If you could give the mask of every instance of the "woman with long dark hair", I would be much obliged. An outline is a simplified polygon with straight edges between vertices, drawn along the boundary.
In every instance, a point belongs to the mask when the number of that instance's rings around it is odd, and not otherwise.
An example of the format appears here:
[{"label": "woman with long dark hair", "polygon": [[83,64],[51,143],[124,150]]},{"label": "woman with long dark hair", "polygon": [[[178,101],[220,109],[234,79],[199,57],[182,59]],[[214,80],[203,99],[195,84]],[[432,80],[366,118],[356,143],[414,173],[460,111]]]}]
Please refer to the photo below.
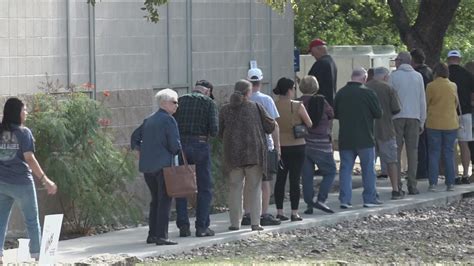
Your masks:
[{"label": "woman with long dark hair", "polygon": [[[296,137],[293,130],[294,126],[303,124],[310,128],[312,127],[312,122],[302,102],[293,100],[296,90],[294,81],[288,78],[282,77],[278,82],[273,92],[279,96],[276,104],[280,117],[276,119],[280,129],[281,166],[278,170],[274,192],[277,211],[277,218],[283,221],[291,219],[291,221],[300,221],[303,219],[299,216],[298,211],[300,196],[300,180],[302,168],[305,158],[305,137]],[[290,218],[284,215],[283,206],[285,187],[287,176],[289,177],[290,187],[291,214]]]},{"label": "woman with long dark hair", "polygon": [[10,98],[5,103],[2,122],[0,126],[0,241],[2,245],[0,251],[0,265],[3,261],[3,253],[6,230],[11,210],[14,202],[19,206],[23,214],[28,235],[30,239],[30,246],[29,246],[31,257],[37,260],[39,258],[40,246],[40,228],[35,186],[33,179],[33,175],[46,189],[49,195],[56,194],[57,188],[56,184],[47,177],[36,159],[34,154],[35,148],[34,143],[34,139],[30,130],[24,124],[27,114],[26,107],[24,103],[17,98]]}]

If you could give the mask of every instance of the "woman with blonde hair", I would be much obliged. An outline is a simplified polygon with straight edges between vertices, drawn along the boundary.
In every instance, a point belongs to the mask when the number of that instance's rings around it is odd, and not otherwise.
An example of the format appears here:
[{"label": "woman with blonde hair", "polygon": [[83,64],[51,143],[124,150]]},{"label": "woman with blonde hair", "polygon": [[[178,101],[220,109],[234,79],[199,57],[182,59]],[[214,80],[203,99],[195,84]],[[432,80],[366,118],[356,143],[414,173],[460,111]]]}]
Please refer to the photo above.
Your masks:
[{"label": "woman with blonde hair", "polygon": [[[313,214],[313,207],[328,213],[334,213],[326,203],[325,204],[336,174],[336,165],[334,160],[331,133],[332,133],[332,121],[334,117],[334,113],[333,109],[325,99],[324,95],[318,95],[319,85],[317,79],[313,76],[304,76],[299,85],[300,90],[304,95],[297,100],[302,101],[307,110],[313,124],[309,130],[309,134],[305,138],[306,143],[304,163],[302,169],[303,195],[307,208],[304,214]],[[314,169],[315,163],[323,177],[316,202],[313,199],[315,194],[313,185]]]}]

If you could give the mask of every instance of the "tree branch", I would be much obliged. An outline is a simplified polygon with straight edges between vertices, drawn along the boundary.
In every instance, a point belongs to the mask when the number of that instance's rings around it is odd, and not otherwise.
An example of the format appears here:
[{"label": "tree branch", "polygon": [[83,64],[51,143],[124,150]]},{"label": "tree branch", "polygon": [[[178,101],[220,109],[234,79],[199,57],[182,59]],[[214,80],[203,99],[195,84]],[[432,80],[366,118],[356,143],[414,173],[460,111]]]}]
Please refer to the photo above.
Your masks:
[{"label": "tree branch", "polygon": [[400,36],[403,42],[406,43],[407,35],[409,33],[410,29],[409,19],[405,9],[404,8],[401,2],[401,0],[388,0],[388,4],[392,12],[394,21],[400,33]]}]

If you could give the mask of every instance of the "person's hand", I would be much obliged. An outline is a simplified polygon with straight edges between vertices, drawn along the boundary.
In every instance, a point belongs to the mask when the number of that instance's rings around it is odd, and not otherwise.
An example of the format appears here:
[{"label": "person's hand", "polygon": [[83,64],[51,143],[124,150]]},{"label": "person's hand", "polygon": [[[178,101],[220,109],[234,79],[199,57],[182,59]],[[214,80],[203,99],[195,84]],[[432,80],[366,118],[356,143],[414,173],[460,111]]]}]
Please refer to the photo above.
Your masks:
[{"label": "person's hand", "polygon": [[54,182],[49,179],[46,179],[44,183],[44,187],[46,188],[48,195],[52,195],[56,194],[57,190],[57,186]]},{"label": "person's hand", "polygon": [[424,128],[422,127],[420,127],[419,130],[419,135],[420,135],[424,132]]}]

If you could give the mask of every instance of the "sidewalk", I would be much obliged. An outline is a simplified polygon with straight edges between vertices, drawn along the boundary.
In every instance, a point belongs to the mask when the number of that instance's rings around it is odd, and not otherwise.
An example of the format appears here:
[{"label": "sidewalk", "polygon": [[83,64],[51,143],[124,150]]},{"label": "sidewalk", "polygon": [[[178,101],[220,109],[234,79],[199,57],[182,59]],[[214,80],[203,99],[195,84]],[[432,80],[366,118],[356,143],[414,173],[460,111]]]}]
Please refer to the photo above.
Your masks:
[{"label": "sidewalk", "polygon": [[[211,227],[217,234],[213,237],[196,238],[192,229],[193,236],[185,238],[178,237],[179,232],[174,222],[170,222],[169,233],[170,238],[180,244],[173,246],[158,246],[145,243],[148,227],[133,228],[89,237],[84,237],[60,242],[58,262],[72,263],[80,261],[92,256],[103,254],[126,254],[140,258],[165,254],[178,253],[200,247],[242,239],[258,233],[251,231],[249,226],[242,227],[240,231],[228,231],[229,222],[228,213],[211,215]],[[392,213],[407,209],[412,209],[425,206],[441,205],[461,199],[464,194],[474,193],[474,184],[457,186],[453,192],[445,192],[445,185],[438,185],[439,192],[427,192],[427,180],[422,180],[418,185],[421,195],[407,196],[403,200],[390,201],[391,187],[388,180],[377,181],[378,192],[384,203],[381,207],[373,208],[363,208],[361,196],[362,188],[354,189],[353,194],[353,210],[339,210],[338,193],[331,193],[327,203],[337,212],[331,215],[316,210],[312,216],[303,214],[306,204],[301,200],[300,207],[300,213],[304,220],[300,222],[284,222],[278,226],[267,226],[263,232],[279,232],[288,231],[299,228],[307,228],[327,224],[333,224],[345,220],[352,220],[370,215],[385,213]],[[6,262],[16,262],[16,250],[6,250],[5,255]],[[289,203],[285,203],[285,211],[288,216],[290,211]],[[270,209],[272,213],[276,212],[273,205]]]}]

